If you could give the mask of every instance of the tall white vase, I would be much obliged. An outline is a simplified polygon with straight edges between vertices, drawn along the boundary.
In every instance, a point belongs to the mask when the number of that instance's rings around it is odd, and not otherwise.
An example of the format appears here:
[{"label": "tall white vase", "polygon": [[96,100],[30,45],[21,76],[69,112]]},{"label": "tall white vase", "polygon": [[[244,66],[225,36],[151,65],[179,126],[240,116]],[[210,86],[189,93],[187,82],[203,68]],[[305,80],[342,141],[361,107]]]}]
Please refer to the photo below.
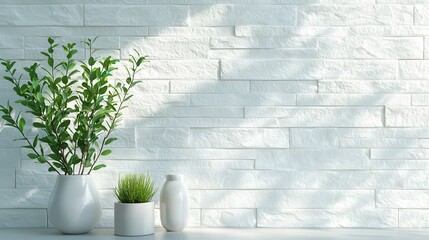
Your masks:
[{"label": "tall white vase", "polygon": [[188,221],[189,211],[189,196],[188,191],[183,181],[183,175],[166,175],[166,181],[163,186],[160,195],[160,206],[161,222],[164,228],[169,231],[179,231],[183,230],[186,226]]},{"label": "tall white vase", "polygon": [[48,218],[51,224],[60,231],[67,234],[82,234],[91,231],[100,220],[102,212],[101,200],[97,189],[91,175],[59,175],[49,201],[48,210]]}]

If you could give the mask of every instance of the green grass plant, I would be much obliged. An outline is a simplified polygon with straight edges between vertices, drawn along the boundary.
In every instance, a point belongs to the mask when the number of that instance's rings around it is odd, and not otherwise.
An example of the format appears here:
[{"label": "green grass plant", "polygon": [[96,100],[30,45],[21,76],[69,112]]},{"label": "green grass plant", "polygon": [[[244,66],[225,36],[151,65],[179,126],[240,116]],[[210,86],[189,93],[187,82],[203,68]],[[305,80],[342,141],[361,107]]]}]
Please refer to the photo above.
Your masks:
[{"label": "green grass plant", "polygon": [[145,203],[150,202],[157,191],[155,187],[155,183],[150,174],[151,173],[145,174],[128,174],[123,177],[120,177],[118,181],[118,186],[114,188],[114,194],[119,203]]}]

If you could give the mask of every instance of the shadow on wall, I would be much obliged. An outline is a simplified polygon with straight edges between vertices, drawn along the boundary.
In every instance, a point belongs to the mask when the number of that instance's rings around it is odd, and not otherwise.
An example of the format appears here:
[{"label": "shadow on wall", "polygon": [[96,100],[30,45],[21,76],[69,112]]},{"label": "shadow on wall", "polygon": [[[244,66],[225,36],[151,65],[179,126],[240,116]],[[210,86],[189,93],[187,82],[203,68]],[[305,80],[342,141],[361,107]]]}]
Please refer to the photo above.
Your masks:
[{"label": "shadow on wall", "polygon": [[[386,128],[385,107],[392,105],[411,105],[411,95],[376,94],[376,90],[368,88],[369,93],[356,89],[331,87],[336,84],[396,79],[396,60],[381,60],[382,56],[365,55],[365,44],[356,47],[348,35],[351,31],[349,27],[295,26],[295,5],[192,5],[174,5],[173,14],[150,19],[150,8],[156,8],[158,13],[169,10],[168,6],[108,6],[100,8],[85,4],[85,24],[80,37],[65,31],[57,35],[67,34],[63,41],[81,41],[89,30],[105,35],[99,39],[100,55],[109,54],[125,59],[130,49],[136,48],[152,57],[140,77],[145,81],[136,92],[119,133],[122,138],[107,161],[108,168],[95,174],[107,208],[105,216],[110,216],[114,200],[110,190],[115,184],[118,176],[125,172],[152,172],[159,186],[163,184],[165,174],[174,172],[186,175],[196,212],[197,226],[236,226],[239,216],[253,218],[240,227],[397,227],[398,209],[377,209],[376,189],[425,189],[428,182],[422,170],[398,171],[383,159],[373,160],[379,152],[380,159],[384,157],[379,148],[395,148],[395,155],[407,154],[408,148],[416,148],[419,134],[429,134],[407,129]],[[0,148],[14,153],[1,164],[16,170],[16,183],[0,187],[14,190],[29,203],[5,204],[5,208],[46,207],[47,190],[53,187],[55,175],[47,174],[44,166],[34,164],[28,160],[21,160],[22,168],[18,168],[9,160],[19,156],[19,144],[9,142],[9,128],[0,128]],[[37,52],[47,36],[25,36],[26,49],[25,64],[39,59],[32,52]],[[209,221],[210,210],[218,211],[219,221]],[[115,25],[136,27],[114,27],[108,33],[101,28]],[[42,196],[27,195],[27,189],[38,192]],[[107,219],[101,227],[111,226],[112,220]],[[162,26],[161,21],[171,23],[174,27]],[[345,51],[355,47],[353,54]],[[356,38],[366,39],[356,32]],[[397,138],[408,133],[408,138]]]}]

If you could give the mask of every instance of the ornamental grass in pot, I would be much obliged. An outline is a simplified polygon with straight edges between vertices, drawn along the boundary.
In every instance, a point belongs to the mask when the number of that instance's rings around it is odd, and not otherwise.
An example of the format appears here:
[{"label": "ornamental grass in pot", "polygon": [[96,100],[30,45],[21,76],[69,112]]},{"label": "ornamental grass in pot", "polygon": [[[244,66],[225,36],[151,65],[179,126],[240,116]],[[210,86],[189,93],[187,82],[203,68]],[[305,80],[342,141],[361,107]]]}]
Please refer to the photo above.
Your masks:
[{"label": "ornamental grass in pot", "polygon": [[118,180],[118,185],[114,190],[114,194],[118,202],[115,203],[114,208],[114,231],[115,235],[126,236],[137,236],[153,234],[154,232],[154,202],[151,200],[157,191],[154,186],[154,182],[149,173],[145,174],[128,174]]},{"label": "ornamental grass in pot", "polygon": [[[48,38],[49,47],[46,52],[41,53],[46,60],[43,64],[36,63],[24,68],[25,76],[19,75],[14,61],[0,59],[0,63],[5,69],[6,75],[2,77],[12,84],[13,90],[19,99],[14,103],[25,108],[24,112],[16,111],[10,102],[0,106],[0,111],[7,126],[14,128],[22,135],[20,139],[26,144],[22,147],[29,149],[28,158],[35,160],[40,163],[48,165],[48,171],[59,174],[48,204],[48,218],[52,225],[64,233],[71,234],[79,234],[88,232],[99,222],[101,215],[101,203],[99,195],[90,173],[107,166],[99,163],[100,158],[109,155],[112,151],[106,147],[118,139],[110,135],[117,128],[127,101],[131,98],[130,89],[140,82],[135,79],[136,74],[140,71],[145,58],[137,52],[134,56],[130,56],[129,62],[125,67],[127,75],[124,79],[112,80],[112,74],[117,71],[116,64],[120,61],[109,56],[102,59],[95,58],[93,46],[95,39],[87,39],[84,43],[89,50],[89,59],[77,62],[73,57],[79,51],[75,49],[76,43],[71,43],[61,46],[66,60],[58,60],[53,57],[59,45],[52,38]],[[30,118],[32,125],[32,129],[26,125]]]}]

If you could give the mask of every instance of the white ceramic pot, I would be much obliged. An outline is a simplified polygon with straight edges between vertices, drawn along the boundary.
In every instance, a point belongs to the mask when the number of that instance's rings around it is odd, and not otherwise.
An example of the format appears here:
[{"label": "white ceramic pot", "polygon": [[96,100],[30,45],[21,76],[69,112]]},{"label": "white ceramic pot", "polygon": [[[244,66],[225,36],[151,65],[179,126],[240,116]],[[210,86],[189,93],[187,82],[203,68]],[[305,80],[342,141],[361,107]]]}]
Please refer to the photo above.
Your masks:
[{"label": "white ceramic pot", "polygon": [[164,228],[169,231],[179,231],[183,230],[186,226],[188,221],[189,211],[189,196],[188,191],[183,181],[183,175],[166,175],[166,181],[163,186],[160,195],[160,207],[161,221]]},{"label": "white ceramic pot", "polygon": [[97,189],[91,175],[58,175],[55,186],[50,198],[48,208],[48,218],[51,224],[60,231],[67,234],[82,234],[91,231],[100,220],[102,212],[101,200]]},{"label": "white ceramic pot", "polygon": [[126,236],[137,236],[153,234],[154,232],[154,202],[142,203],[122,203],[116,202],[114,206],[114,231],[115,235]]}]

